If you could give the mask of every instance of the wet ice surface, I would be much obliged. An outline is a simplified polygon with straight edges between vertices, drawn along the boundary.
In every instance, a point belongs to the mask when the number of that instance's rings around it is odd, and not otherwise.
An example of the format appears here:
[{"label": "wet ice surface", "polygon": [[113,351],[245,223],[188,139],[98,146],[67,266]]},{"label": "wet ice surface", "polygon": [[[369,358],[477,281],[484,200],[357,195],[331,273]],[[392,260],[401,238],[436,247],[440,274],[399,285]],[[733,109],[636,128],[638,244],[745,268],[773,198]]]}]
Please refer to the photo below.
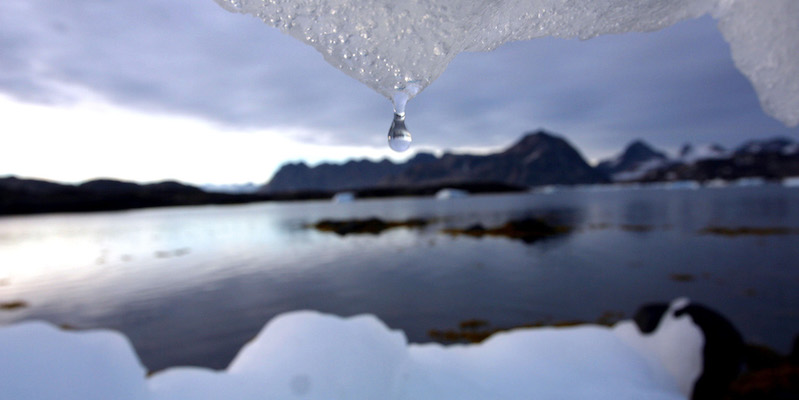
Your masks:
[{"label": "wet ice surface", "polygon": [[719,29],[730,44],[735,65],[752,81],[765,111],[791,126],[799,124],[799,26],[799,2],[792,0],[653,0],[633,2],[621,0],[603,0],[566,2],[558,0],[498,0],[487,2],[467,0],[421,0],[398,3],[390,0],[377,0],[353,2],[326,0],[215,0],[229,11],[250,14],[317,49],[329,63],[393,101],[398,96],[411,99],[435,80],[457,54],[466,51],[488,51],[510,41],[526,40],[545,36],[586,39],[600,35],[636,31],[649,31],[664,28],[682,20],[709,14],[719,21]]},{"label": "wet ice surface", "polygon": [[[0,329],[0,397],[17,399],[193,399],[332,399],[504,399],[534,398],[651,399],[684,399],[696,378],[703,337],[687,315],[675,317],[670,313],[651,337],[641,335],[631,321],[622,322],[611,328],[590,325],[568,328],[521,329],[496,335],[482,344],[469,346],[409,345],[402,332],[389,330],[378,318],[368,315],[345,318],[309,311],[300,311],[281,315],[270,321],[257,337],[243,348],[225,371],[191,367],[170,368],[149,378],[125,336],[111,331],[68,332],[40,322],[28,322]],[[678,351],[657,351],[670,348]]]}]

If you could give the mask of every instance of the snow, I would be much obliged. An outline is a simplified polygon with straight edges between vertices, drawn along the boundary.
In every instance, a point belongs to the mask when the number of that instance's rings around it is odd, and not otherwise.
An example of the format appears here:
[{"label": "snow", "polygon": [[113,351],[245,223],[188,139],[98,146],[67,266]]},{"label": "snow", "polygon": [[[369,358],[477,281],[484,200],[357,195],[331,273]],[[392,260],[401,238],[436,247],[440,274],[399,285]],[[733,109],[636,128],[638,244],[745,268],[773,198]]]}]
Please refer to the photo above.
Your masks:
[{"label": "snow", "polygon": [[713,159],[721,159],[730,157],[731,153],[722,148],[720,145],[708,143],[696,146],[691,146],[684,148],[682,153],[678,157],[679,161],[688,164],[692,164],[700,160]]},{"label": "snow", "polygon": [[642,335],[631,321],[623,321],[613,327],[586,325],[564,328],[527,328],[496,334],[481,344],[469,345],[409,344],[402,332],[390,329],[373,315],[344,318],[312,311],[298,311],[279,315],[267,324],[254,340],[245,345],[226,370],[218,371],[194,367],[174,367],[148,378],[129,341],[120,334],[108,331],[66,332],[44,322],[28,322],[0,328],[0,399],[148,399],[195,400],[228,398],[245,399],[383,399],[388,400],[565,398],[622,399],[686,399],[701,369],[702,334],[686,314],[676,319],[672,312],[686,303],[678,299],[652,335]]},{"label": "snow", "polygon": [[564,1],[560,0],[495,0],[488,2],[465,0],[419,0],[404,2],[389,0],[370,0],[355,2],[336,0],[215,0],[229,11],[250,14],[317,49],[329,63],[395,102],[395,108],[404,108],[404,102],[418,94],[438,77],[457,54],[466,51],[489,51],[507,42],[550,36],[554,37],[588,39],[599,35],[662,29],[682,20],[710,14],[718,20],[718,27],[730,46],[733,60],[738,68],[752,82],[765,111],[791,127],[799,124],[799,26],[799,2],[794,0],[650,0],[633,2],[625,0]]},{"label": "snow", "polygon": [[635,169],[627,171],[623,171],[612,175],[612,180],[615,182],[626,181],[630,181],[642,178],[649,172],[663,167],[668,165],[668,161],[663,159],[656,158],[652,158],[635,166]]}]

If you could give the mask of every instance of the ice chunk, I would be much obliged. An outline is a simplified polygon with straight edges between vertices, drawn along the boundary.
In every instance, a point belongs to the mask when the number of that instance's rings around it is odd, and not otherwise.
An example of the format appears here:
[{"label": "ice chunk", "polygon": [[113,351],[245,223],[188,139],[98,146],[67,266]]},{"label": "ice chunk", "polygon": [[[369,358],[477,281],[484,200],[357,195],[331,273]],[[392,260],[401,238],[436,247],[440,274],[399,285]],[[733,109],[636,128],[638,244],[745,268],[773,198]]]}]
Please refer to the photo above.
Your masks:
[{"label": "ice chunk", "polygon": [[641,333],[632,321],[622,321],[615,328],[615,332],[622,340],[645,356],[650,364],[665,369],[683,393],[689,396],[697,379],[701,376],[703,363],[702,354],[705,343],[703,333],[700,329],[687,314],[676,318],[675,311],[688,305],[688,299],[681,298],[673,301],[652,335],[641,335]]},{"label": "ice chunk", "polygon": [[701,358],[701,343],[696,341],[696,327],[689,318],[667,318],[652,335],[644,337],[631,323],[622,323],[615,328],[588,325],[566,328],[540,328],[520,329],[494,335],[482,344],[468,345],[408,344],[403,333],[391,330],[375,317],[366,315],[345,318],[308,311],[300,311],[280,315],[270,322],[255,339],[244,347],[226,370],[216,371],[193,367],[169,368],[145,380],[144,371],[126,339],[118,334],[104,331],[66,332],[44,323],[25,323],[0,329],[0,399],[145,399],[194,400],[231,398],[239,400],[258,399],[379,399],[390,400],[564,398],[685,400],[682,390],[696,379],[695,361]]},{"label": "ice chunk", "polygon": [[149,394],[145,378],[145,371],[127,338],[118,333],[109,331],[67,332],[42,322],[28,322],[0,329],[0,399],[20,399],[105,400],[109,399],[130,400],[149,399]]},{"label": "ice chunk", "polygon": [[790,126],[799,125],[799,22],[799,1],[791,0],[764,0],[754,1],[734,0],[721,1],[715,16],[719,19],[719,29],[730,45],[733,59],[737,68],[749,78],[758,94],[761,105],[766,112]]},{"label": "ice chunk", "polygon": [[549,0],[417,0],[398,2],[391,0],[344,1],[340,0],[215,0],[229,11],[251,14],[316,48],[329,63],[390,99],[414,97],[436,79],[456,55],[465,51],[488,51],[507,42],[547,36],[585,39],[604,34],[661,29],[684,19],[697,17],[710,13],[718,19],[721,31],[730,43],[736,65],[752,82],[766,111],[790,126],[799,124],[799,20],[799,3],[795,0],[609,0],[577,1]]}]

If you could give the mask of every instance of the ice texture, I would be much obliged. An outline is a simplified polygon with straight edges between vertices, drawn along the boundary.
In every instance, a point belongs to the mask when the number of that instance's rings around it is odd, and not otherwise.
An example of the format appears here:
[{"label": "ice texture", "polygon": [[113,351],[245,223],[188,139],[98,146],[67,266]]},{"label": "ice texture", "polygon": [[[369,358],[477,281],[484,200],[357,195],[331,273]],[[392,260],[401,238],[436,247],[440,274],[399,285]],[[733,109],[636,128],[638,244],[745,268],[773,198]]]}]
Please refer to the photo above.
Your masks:
[{"label": "ice texture", "polygon": [[105,400],[109,399],[130,400],[146,399],[150,394],[145,381],[146,372],[127,338],[118,333],[110,331],[66,332],[45,322],[26,322],[0,329],[0,399],[60,399]]},{"label": "ice texture", "polygon": [[607,34],[661,29],[682,20],[710,14],[719,20],[719,27],[731,47],[736,65],[752,82],[766,111],[790,126],[799,124],[799,23],[799,3],[795,0],[583,0],[412,0],[399,2],[391,0],[215,0],[229,11],[250,14],[317,49],[329,63],[398,104],[415,96],[435,80],[457,54],[466,51],[489,51],[509,41],[527,40],[546,36],[585,39]]},{"label": "ice texture", "polygon": [[310,311],[298,311],[275,316],[252,341],[245,345],[225,371],[193,367],[174,367],[147,377],[129,342],[120,334],[107,331],[69,332],[41,322],[29,322],[0,328],[0,399],[70,400],[113,399],[146,400],[288,399],[407,400],[457,399],[464,400],[540,399],[686,400],[701,369],[702,334],[687,313],[675,318],[674,311],[685,303],[677,300],[652,334],[643,336],[631,320],[609,327],[590,325],[562,328],[524,328],[496,334],[481,344],[467,345],[409,344],[403,332],[391,330],[375,316],[363,315],[346,318]]},{"label": "ice texture", "polygon": [[799,122],[799,0],[722,0],[715,13],[719,21],[718,27],[730,45],[733,59],[737,68],[751,81],[758,94],[761,105],[766,112],[789,126],[796,126]]}]

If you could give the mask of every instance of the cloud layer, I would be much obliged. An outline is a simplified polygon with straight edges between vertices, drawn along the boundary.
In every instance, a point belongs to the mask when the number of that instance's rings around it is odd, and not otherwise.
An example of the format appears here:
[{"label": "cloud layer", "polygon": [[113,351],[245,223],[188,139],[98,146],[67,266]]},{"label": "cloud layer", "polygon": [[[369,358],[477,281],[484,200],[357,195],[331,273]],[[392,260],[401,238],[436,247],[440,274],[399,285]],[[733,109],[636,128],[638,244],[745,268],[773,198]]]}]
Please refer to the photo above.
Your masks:
[{"label": "cloud layer", "polygon": [[[252,17],[228,13],[211,1],[176,0],[167,2],[144,0],[138,2],[85,0],[5,0],[0,6],[0,91],[22,101],[65,105],[90,96],[140,111],[195,117],[227,129],[284,131],[295,139],[314,144],[384,146],[391,115],[391,102],[327,64],[318,52]],[[408,105],[408,126],[414,134],[415,146],[438,148],[506,146],[523,132],[543,126],[567,136],[590,157],[607,156],[634,138],[642,137],[659,146],[673,148],[686,141],[734,145],[746,138],[797,134],[798,128],[787,128],[764,114],[749,82],[734,68],[729,52],[712,19],[707,17],[678,24],[660,32],[605,36],[585,41],[546,38],[508,44],[490,53],[464,53],[455,58],[445,73]]]}]

